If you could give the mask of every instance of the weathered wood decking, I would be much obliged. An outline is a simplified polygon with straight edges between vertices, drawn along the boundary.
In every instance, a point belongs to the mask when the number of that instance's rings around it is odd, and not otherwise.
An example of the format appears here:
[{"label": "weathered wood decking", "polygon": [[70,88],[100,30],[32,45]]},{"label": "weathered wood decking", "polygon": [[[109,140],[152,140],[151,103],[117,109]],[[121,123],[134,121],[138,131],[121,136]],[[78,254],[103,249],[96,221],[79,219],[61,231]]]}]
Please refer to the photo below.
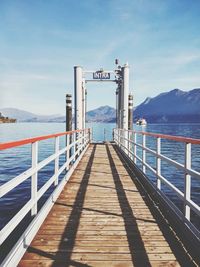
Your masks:
[{"label": "weathered wood decking", "polygon": [[193,266],[188,256],[181,245],[151,202],[145,194],[139,189],[138,185],[126,164],[120,157],[114,145],[108,144],[92,144],[89,148],[43,224],[18,266],[112,266]]}]

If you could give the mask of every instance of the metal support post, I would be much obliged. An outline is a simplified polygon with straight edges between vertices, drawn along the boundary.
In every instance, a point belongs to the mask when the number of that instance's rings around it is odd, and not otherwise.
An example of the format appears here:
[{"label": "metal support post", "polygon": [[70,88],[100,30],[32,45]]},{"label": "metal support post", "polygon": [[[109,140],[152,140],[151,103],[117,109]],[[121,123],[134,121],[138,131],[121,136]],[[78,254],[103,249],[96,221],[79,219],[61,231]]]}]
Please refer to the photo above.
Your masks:
[{"label": "metal support post", "polygon": [[122,100],[122,84],[120,80],[120,84],[118,86],[118,124],[117,128],[122,128],[122,103],[123,105]]},{"label": "metal support post", "polygon": [[70,94],[66,94],[66,131],[71,131],[72,129],[72,95]]},{"label": "metal support post", "polygon": [[123,91],[123,97],[122,95],[123,106],[123,123],[122,128],[127,130],[128,128],[128,103],[129,87],[129,68],[128,64],[126,64],[122,67],[123,83],[122,87]]},{"label": "metal support post", "polygon": [[[74,154],[75,155],[77,147],[76,141],[77,139],[76,138],[77,134],[75,131],[73,134],[73,144],[74,142],[73,149],[73,156]],[[74,155],[74,162],[76,159],[76,157]]]},{"label": "metal support post", "polygon": [[[33,216],[37,214],[37,195],[38,177],[38,173],[36,170],[35,172],[31,177],[31,199],[33,200],[34,204],[31,210],[31,215]],[[37,141],[33,143],[32,144],[32,168],[35,169],[36,169],[38,162],[38,143]]]},{"label": "metal support post", "polygon": [[129,94],[128,99],[129,100],[128,105],[128,129],[131,130],[133,129],[133,95],[131,94]]},{"label": "metal support post", "polygon": [[[54,185],[57,186],[58,184],[58,178],[59,162],[59,156],[55,158],[55,163],[54,172],[55,178]],[[55,137],[55,153],[56,155],[59,151],[59,137],[57,137],[59,136]]]},{"label": "metal support post", "polygon": [[131,155],[131,141],[130,143],[131,139],[131,133],[132,132],[128,131],[128,156],[130,159]]},{"label": "metal support post", "polygon": [[82,79],[82,129],[85,129],[86,115],[86,90],[85,83],[85,79]]},{"label": "metal support post", "polygon": [[[124,130],[128,130],[128,103],[129,85],[129,68],[128,64],[125,64],[123,68],[122,66],[122,77],[123,77],[121,98],[122,102],[121,104],[122,104],[121,108],[122,114],[122,127]],[[128,148],[128,132],[126,131],[124,131],[123,136],[124,140],[123,144],[124,146],[124,150],[126,154],[127,152],[126,148]]]},{"label": "metal support post", "polygon": [[[66,132],[71,131],[72,131],[72,95],[70,94],[66,94]],[[71,133],[70,135],[66,135],[66,146],[70,147],[68,146],[70,145],[72,141],[72,138]],[[71,157],[72,153],[71,152],[71,148],[69,152],[67,149],[66,154],[66,161]],[[66,169],[67,170],[69,169],[69,165]]]},{"label": "metal support post", "polygon": [[74,87],[75,103],[74,108],[75,106],[75,130],[78,129],[82,129],[83,127],[83,106],[82,102],[83,98],[83,94],[82,85],[83,87],[82,81],[83,75],[82,71],[82,67],[78,66],[75,66],[74,69]]},{"label": "metal support post", "polygon": [[134,134],[134,147],[133,145],[134,151],[133,153],[134,157],[134,162],[136,165],[137,161],[137,157],[136,159],[137,153],[137,144],[136,146],[137,140],[137,135],[135,131]]},{"label": "metal support post", "polygon": [[[71,152],[70,154],[71,149],[69,149],[71,138],[71,134],[67,134],[66,137],[66,148],[67,146],[66,155],[66,163],[68,161],[71,156]],[[69,163],[66,168],[66,170],[69,170],[70,163]]]},{"label": "metal support post", "polygon": [[119,90],[117,87],[116,92],[116,128],[120,127],[119,126],[118,119],[118,90]]},{"label": "metal support post", "polygon": [[190,222],[190,208],[186,203],[186,201],[191,199],[191,176],[187,173],[187,169],[190,169],[191,167],[191,145],[190,143],[186,143],[185,146],[185,181],[184,194],[185,204],[184,202],[185,210],[185,216]]},{"label": "metal support post", "polygon": [[156,161],[156,166],[157,182],[157,187],[160,191],[161,187],[161,181],[159,177],[161,174],[161,159],[157,156],[160,155],[161,151],[161,138],[159,137],[157,137],[156,144],[156,154],[157,152]]},{"label": "metal support post", "polygon": [[146,150],[144,149],[146,146],[146,137],[143,133],[142,138],[142,148],[143,146],[142,151],[142,161],[143,165],[142,163],[142,169],[145,174],[146,172],[146,166],[143,164],[146,163]]}]

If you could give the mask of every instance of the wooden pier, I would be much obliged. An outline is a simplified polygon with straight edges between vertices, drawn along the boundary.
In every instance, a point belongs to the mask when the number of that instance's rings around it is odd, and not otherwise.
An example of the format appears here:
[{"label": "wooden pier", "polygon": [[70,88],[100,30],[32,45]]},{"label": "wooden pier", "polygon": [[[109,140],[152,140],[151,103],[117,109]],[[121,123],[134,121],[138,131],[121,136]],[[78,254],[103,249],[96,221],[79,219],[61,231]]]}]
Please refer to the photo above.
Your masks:
[{"label": "wooden pier", "polygon": [[59,197],[53,207],[19,264],[20,267],[29,266],[123,266],[194,266],[193,262],[182,244],[178,239],[176,235],[146,192],[143,190],[134,174],[129,167],[127,162],[122,158],[116,145],[108,143],[109,144],[91,144]]}]

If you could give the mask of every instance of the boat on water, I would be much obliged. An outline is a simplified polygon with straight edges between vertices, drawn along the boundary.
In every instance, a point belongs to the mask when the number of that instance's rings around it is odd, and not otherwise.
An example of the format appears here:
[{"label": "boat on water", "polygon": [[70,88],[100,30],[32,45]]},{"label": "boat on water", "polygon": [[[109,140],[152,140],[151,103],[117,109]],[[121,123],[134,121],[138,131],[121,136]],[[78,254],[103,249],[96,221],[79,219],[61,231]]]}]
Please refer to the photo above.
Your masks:
[{"label": "boat on water", "polygon": [[143,118],[141,118],[137,120],[136,123],[138,125],[146,126],[147,125],[147,121]]}]

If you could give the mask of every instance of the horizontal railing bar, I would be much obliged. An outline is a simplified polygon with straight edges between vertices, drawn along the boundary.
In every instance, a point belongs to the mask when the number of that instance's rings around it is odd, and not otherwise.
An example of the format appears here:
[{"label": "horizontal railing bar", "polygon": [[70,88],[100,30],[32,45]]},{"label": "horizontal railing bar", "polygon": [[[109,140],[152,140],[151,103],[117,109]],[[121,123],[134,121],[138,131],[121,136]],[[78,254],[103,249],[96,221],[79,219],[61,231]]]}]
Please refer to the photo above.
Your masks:
[{"label": "horizontal railing bar", "polygon": [[34,172],[33,168],[29,168],[29,169],[17,176],[11,180],[7,182],[0,186],[0,198],[2,197],[17,186],[29,178],[35,171]]},{"label": "horizontal railing bar", "polygon": [[164,154],[157,154],[156,151],[149,149],[151,148],[145,147],[144,147],[140,144],[135,144],[139,147],[145,150],[155,156],[159,158],[164,160],[173,165],[179,169],[184,171],[186,170],[187,172],[187,170],[184,166],[184,165],[173,160],[168,157],[163,155]]},{"label": "horizontal railing bar", "polygon": [[42,187],[38,190],[37,199],[37,201],[42,197],[44,193],[48,190],[55,180],[57,176],[55,173]]},{"label": "horizontal railing bar", "polygon": [[[195,203],[191,200],[185,200],[183,192],[182,192],[170,182],[164,177],[161,175],[157,175],[155,170],[147,163],[142,161],[142,159],[138,156],[133,154],[132,151],[130,151],[128,150],[131,155],[137,159],[143,164],[152,172],[159,177],[161,181],[165,184],[176,193],[177,196],[183,201],[186,201],[186,203],[196,214],[200,215],[200,207]],[[123,145],[122,146],[125,148]]]},{"label": "horizontal railing bar", "polygon": [[76,152],[76,153],[69,158],[67,162],[66,162],[59,168],[58,172],[51,177],[43,186],[38,192],[38,195],[37,200],[39,200],[42,196],[49,188],[54,181],[57,175],[58,177],[65,169],[68,165],[75,157],[79,151]]},{"label": "horizontal railing bar", "polygon": [[10,191],[26,180],[35,173],[40,170],[52,161],[62,154],[65,153],[66,150],[69,149],[79,142],[82,138],[88,138],[83,136],[84,137],[79,138],[74,144],[74,142],[72,143],[67,147],[65,147],[62,149],[57,153],[50,156],[44,160],[38,163],[37,167],[33,169],[34,168],[30,168],[21,174],[17,176],[11,180],[0,186],[0,197],[2,197]]},{"label": "horizontal railing bar", "polygon": [[[128,150],[129,153],[133,155],[132,156],[136,158],[137,159],[151,171],[156,175],[169,187],[182,199],[180,200],[184,200],[184,194],[176,187],[165,178],[163,176],[159,175],[157,175],[156,170],[153,169],[148,163],[144,162],[143,161],[139,156],[133,154],[132,151],[130,151]],[[122,146],[126,149],[123,145]]]},{"label": "horizontal railing bar", "polygon": [[[174,160],[170,159],[170,158],[147,147],[132,140],[125,137],[124,134],[120,134],[125,131],[123,130],[124,129],[118,129],[118,132],[114,131],[114,139],[117,143],[122,149],[127,150],[132,157],[137,159],[145,166],[159,179],[170,188],[174,192],[175,192],[178,197],[198,215],[200,215],[200,208],[195,202],[190,199],[185,199],[184,194],[184,193],[175,186],[164,177],[160,174],[152,167],[146,162],[143,161],[139,156],[135,154],[124,146],[121,142],[122,140],[126,140],[133,145],[142,149],[156,157],[167,162],[171,165],[175,166],[176,168],[181,170],[185,173],[190,175],[191,176],[199,179],[200,177],[200,173],[190,168],[187,168],[182,164]],[[162,138],[194,144],[200,144],[200,140],[198,139],[186,138],[155,134],[143,132],[131,131],[124,130],[130,132],[137,134],[152,136],[158,138]],[[183,217],[185,217],[184,214]]]},{"label": "horizontal railing bar", "polygon": [[145,150],[155,156],[159,158],[164,160],[173,165],[179,169],[186,172],[190,175],[198,179],[200,179],[200,173],[192,169],[185,168],[183,164],[177,162],[162,154],[157,154],[156,151],[153,150],[147,147],[144,147],[140,144],[133,142],[135,141],[129,140],[127,139],[122,136],[119,135],[119,137],[125,139],[123,140],[127,140],[138,147],[140,147],[140,148]]},{"label": "horizontal railing bar", "polygon": [[57,153],[50,156],[44,160],[39,163],[38,164],[36,168],[30,168],[21,174],[17,176],[11,180],[0,186],[0,197],[4,196],[6,194],[13,189],[26,180],[35,173],[40,170],[52,161],[56,159],[59,156],[64,153],[67,149],[67,147],[65,147]]},{"label": "horizontal railing bar", "polygon": [[75,157],[79,151],[78,151],[68,159],[67,162],[66,162],[59,168],[58,172],[51,177],[43,186],[38,192],[38,196],[37,200],[39,200],[42,196],[49,188],[52,184],[56,178],[58,176],[63,172],[68,165]]},{"label": "horizontal railing bar", "polygon": [[33,220],[25,230],[18,241],[13,248],[9,253],[4,261],[3,260],[2,266],[17,266],[21,258],[30,244],[49,212],[60,193],[72,174],[88,147],[88,143],[86,146],[86,143],[83,151],[82,151],[80,156],[78,159],[74,164],[69,170],[69,171],[61,181],[49,197]]},{"label": "horizontal railing bar", "polygon": [[[72,161],[76,158],[77,154],[79,154],[82,149],[86,147],[86,146],[89,142],[89,139],[87,143],[80,144],[80,145],[78,149],[62,166],[58,171],[58,172],[53,175],[43,186],[37,193],[37,197],[36,201],[30,200],[21,208],[18,212],[4,227],[0,232],[0,246],[10,234],[26,215],[32,208],[36,202],[40,199],[49,188],[52,184],[56,178],[56,177],[60,175],[70,163]],[[77,143],[81,141],[83,139],[87,139],[87,137],[83,135],[77,140],[69,145],[69,146],[62,149],[57,153],[52,155],[38,164],[39,165],[35,168],[30,168],[29,170],[18,176],[13,179],[0,187],[0,190],[2,190],[1,195],[5,195],[5,191],[8,192],[32,175],[45,166],[50,162],[54,160]],[[18,179],[19,181],[16,180]]]},{"label": "horizontal railing bar", "polygon": [[191,199],[189,200],[186,199],[185,201],[188,206],[190,206],[190,207],[194,212],[200,216],[200,207],[193,201]]},{"label": "horizontal railing bar", "polygon": [[61,136],[72,134],[76,132],[83,132],[83,130],[75,130],[73,131],[63,132],[55,134],[48,135],[44,136],[42,136],[31,138],[15,141],[3,143],[0,143],[0,150],[3,150],[20,146],[33,143],[37,141],[43,141],[41,140],[51,139],[56,137]]},{"label": "horizontal railing bar", "polygon": [[33,207],[34,203],[32,199],[30,199],[20,210],[4,227],[0,232],[0,246],[10,234],[21,221],[31,209]]},{"label": "horizontal railing bar", "polygon": [[175,136],[162,134],[147,132],[138,131],[128,130],[131,132],[142,135],[151,136],[156,138],[167,139],[169,140],[181,142],[195,144],[199,144],[200,146],[200,139],[188,138],[189,137]]},{"label": "horizontal railing bar", "polygon": [[80,151],[82,147],[80,149],[76,151],[76,153],[71,156],[59,169],[57,173],[52,176],[43,186],[38,192],[38,196],[37,200],[39,200],[42,196],[49,188],[52,184],[56,178],[56,177],[60,175],[70,163],[72,161],[73,161],[76,156]]}]

